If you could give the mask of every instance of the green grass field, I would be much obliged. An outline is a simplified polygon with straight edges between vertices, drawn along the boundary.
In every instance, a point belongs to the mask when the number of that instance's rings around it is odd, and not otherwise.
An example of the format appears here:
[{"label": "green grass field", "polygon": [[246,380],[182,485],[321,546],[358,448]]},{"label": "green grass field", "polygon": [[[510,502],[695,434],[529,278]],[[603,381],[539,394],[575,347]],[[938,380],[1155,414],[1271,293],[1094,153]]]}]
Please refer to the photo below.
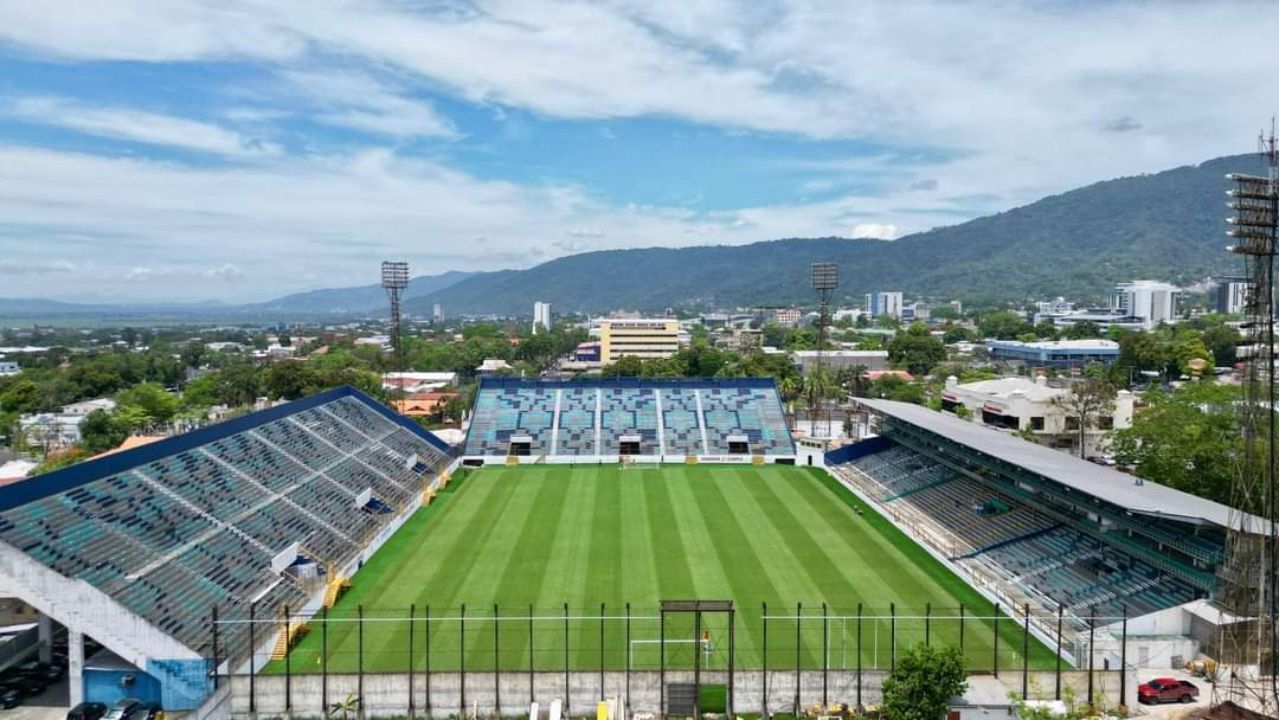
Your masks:
[{"label": "green grass field", "polygon": [[[817,471],[781,466],[703,465],[621,470],[616,466],[539,466],[481,468],[453,484],[429,507],[417,513],[354,577],[352,587],[331,612],[327,633],[317,622],[289,656],[291,671],[319,671],[326,647],[329,672],[353,671],[362,660],[365,670],[403,670],[409,665],[411,631],[414,668],[419,669],[501,669],[618,668],[657,668],[660,631],[656,610],[661,599],[731,599],[737,608],[735,663],[740,668],[822,666],[824,647],[830,668],[853,668],[857,661],[857,607],[877,618],[862,621],[862,658],[865,667],[888,667],[891,635],[899,648],[925,640],[925,607],[931,609],[930,643],[959,645],[963,631],[965,655],[974,669],[989,668],[996,653],[1002,668],[1022,667],[1022,624],[1005,619],[995,653],[991,604],[829,477]],[[670,616],[665,629],[667,667],[689,667],[697,644],[690,616]],[[707,614],[702,622],[711,642],[703,647],[705,665],[715,668],[727,664],[727,618]],[[1031,639],[1031,666],[1051,666],[1051,652]],[[769,616],[766,639],[761,619],[764,602]],[[954,620],[962,603],[970,620]],[[797,603],[802,604],[797,653]],[[823,602],[834,619],[822,620]],[[898,619],[889,623],[891,602]],[[417,621],[407,620],[412,603]]]}]

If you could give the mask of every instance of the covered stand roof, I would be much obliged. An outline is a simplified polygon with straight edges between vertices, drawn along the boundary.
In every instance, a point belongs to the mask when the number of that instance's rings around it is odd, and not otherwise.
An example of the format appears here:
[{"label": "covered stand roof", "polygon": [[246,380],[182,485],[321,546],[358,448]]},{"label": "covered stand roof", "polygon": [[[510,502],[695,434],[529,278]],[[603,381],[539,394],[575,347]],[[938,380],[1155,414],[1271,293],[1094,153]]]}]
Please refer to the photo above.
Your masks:
[{"label": "covered stand roof", "polygon": [[858,403],[879,414],[909,423],[999,460],[1018,466],[1043,477],[1135,513],[1195,523],[1208,523],[1230,529],[1242,524],[1249,533],[1269,535],[1271,522],[1259,516],[1236,512],[1227,506],[1155,482],[1147,481],[1008,434],[914,404],[894,401],[857,398]]}]

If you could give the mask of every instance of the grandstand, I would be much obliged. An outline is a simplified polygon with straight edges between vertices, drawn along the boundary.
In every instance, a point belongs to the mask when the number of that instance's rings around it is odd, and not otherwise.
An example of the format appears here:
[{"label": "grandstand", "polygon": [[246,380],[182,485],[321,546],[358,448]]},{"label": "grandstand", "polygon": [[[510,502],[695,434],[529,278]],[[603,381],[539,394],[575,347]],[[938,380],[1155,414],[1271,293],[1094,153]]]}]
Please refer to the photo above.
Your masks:
[{"label": "grandstand", "polygon": [[[219,638],[212,631],[211,614],[232,617],[278,617],[284,606],[299,609],[320,604],[328,585],[350,574],[421,503],[424,492],[451,463],[448,445],[349,386],[297,401],[0,489],[0,576],[10,585],[6,589],[70,631],[71,704],[82,699],[83,636],[88,635],[156,681],[161,701],[166,709],[195,708],[210,690],[208,658],[236,656],[250,647],[249,624],[227,625]],[[270,641],[271,625],[266,625],[252,644]]]},{"label": "grandstand", "polygon": [[794,460],[795,450],[773,379],[607,379],[584,381],[553,382],[506,378],[483,378],[480,385],[463,454],[471,460],[494,461],[510,457],[565,462],[634,457],[655,460],[684,461],[688,457],[703,458]]},{"label": "grandstand", "polygon": [[[1212,598],[1218,589],[1218,571],[1230,511],[1225,506],[1103,467],[912,404],[865,399],[858,402],[876,418],[879,437],[827,454],[829,468],[903,527],[910,527],[916,539],[946,558],[976,586],[1017,607],[1028,603],[1043,618],[1062,611],[1070,628],[1085,630],[1091,618],[1135,618],[1175,608],[1200,598]],[[1260,518],[1257,531],[1266,532]]]}]

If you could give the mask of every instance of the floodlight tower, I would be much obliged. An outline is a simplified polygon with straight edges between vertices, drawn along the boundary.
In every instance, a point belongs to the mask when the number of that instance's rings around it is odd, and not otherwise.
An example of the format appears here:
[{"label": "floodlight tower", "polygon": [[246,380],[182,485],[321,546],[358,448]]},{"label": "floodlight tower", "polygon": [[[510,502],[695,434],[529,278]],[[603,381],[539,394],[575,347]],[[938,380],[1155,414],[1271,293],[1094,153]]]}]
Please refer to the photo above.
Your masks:
[{"label": "floodlight tower", "polygon": [[1274,129],[1270,137],[1260,139],[1260,155],[1267,169],[1266,176],[1232,173],[1226,177],[1236,185],[1228,193],[1233,214],[1227,221],[1231,227],[1227,234],[1236,241],[1227,250],[1243,258],[1248,285],[1245,329],[1248,336],[1239,354],[1243,356],[1242,400],[1238,405],[1243,445],[1234,455],[1227,542],[1220,570],[1219,680],[1213,685],[1213,704],[1230,701],[1274,718],[1280,705],[1277,695],[1277,662],[1280,652],[1277,641],[1277,567],[1280,562],[1277,540],[1277,393],[1275,368],[1276,332],[1277,197],[1277,149]]},{"label": "floodlight tower", "polygon": [[[811,283],[819,298],[819,314],[818,343],[815,367],[815,375],[814,392],[811,392],[810,412],[811,432],[813,431],[814,413],[814,401],[821,402],[821,398],[814,395],[820,395],[818,384],[824,380],[824,354],[826,347],[826,338],[827,328],[830,322],[830,299],[838,284],[839,277],[838,266],[833,262],[813,262],[811,266]],[[829,433],[829,413],[827,423]]]},{"label": "floodlight tower", "polygon": [[385,289],[390,301],[391,317],[391,338],[394,357],[394,364],[398,372],[404,372],[403,353],[401,331],[401,323],[400,302],[403,291],[409,286],[409,268],[407,262],[399,261],[383,261],[381,267],[381,287]]}]

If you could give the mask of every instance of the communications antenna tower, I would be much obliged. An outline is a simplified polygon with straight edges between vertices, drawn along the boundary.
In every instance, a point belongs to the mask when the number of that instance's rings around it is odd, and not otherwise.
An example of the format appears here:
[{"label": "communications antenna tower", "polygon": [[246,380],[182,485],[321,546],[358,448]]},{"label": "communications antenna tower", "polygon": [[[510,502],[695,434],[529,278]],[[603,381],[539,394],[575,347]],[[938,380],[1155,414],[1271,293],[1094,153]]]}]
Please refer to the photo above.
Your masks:
[{"label": "communications antenna tower", "polygon": [[1231,511],[1224,558],[1220,568],[1218,667],[1212,697],[1214,707],[1228,701],[1275,718],[1280,702],[1277,697],[1277,564],[1280,560],[1277,542],[1277,394],[1275,364],[1276,351],[1277,175],[1277,146],[1273,128],[1269,137],[1260,137],[1260,154],[1266,174],[1227,174],[1235,186],[1228,194],[1233,215],[1227,220],[1231,227],[1227,234],[1236,241],[1227,249],[1242,259],[1248,283],[1244,342],[1240,349],[1243,397],[1238,405],[1243,447],[1235,455],[1230,500]]}]

